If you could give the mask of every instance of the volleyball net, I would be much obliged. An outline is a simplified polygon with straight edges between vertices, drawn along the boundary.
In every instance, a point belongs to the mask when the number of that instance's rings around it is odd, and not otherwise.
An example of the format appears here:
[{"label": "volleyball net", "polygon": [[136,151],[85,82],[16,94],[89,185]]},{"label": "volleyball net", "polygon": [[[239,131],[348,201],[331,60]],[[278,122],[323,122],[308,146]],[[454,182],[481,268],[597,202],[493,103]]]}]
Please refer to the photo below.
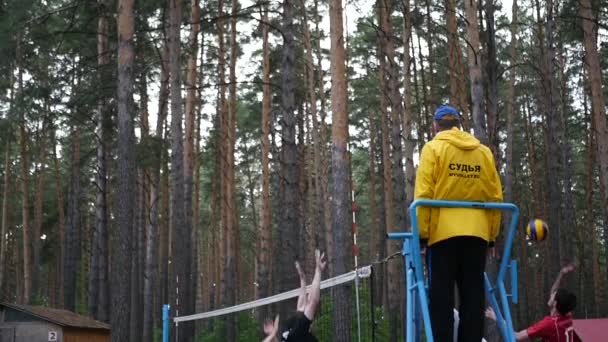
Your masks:
[{"label": "volleyball net", "polygon": [[[321,281],[321,301],[311,328],[312,332],[319,341],[332,341],[333,325],[333,310],[332,291],[343,288],[350,293],[351,303],[351,341],[382,341],[388,332],[388,324],[387,313],[380,302],[378,293],[382,290],[382,286],[375,285],[374,273],[379,271],[381,266],[377,265],[373,267],[369,265],[344,274]],[[279,306],[294,303],[288,307],[290,312],[295,312],[296,307],[294,299],[298,297],[301,289],[297,288],[292,290],[256,300],[191,315],[171,317],[167,304],[163,307],[163,342],[172,341],[175,337],[176,328],[181,324],[194,324],[198,325],[195,342],[227,341],[228,327],[227,322],[232,321],[235,326],[231,332],[236,335],[236,341],[260,341],[262,336],[262,326],[264,318],[273,318],[279,311]],[[289,317],[281,317],[282,322]],[[169,337],[169,330],[173,336]],[[307,291],[311,288],[309,284]]]}]

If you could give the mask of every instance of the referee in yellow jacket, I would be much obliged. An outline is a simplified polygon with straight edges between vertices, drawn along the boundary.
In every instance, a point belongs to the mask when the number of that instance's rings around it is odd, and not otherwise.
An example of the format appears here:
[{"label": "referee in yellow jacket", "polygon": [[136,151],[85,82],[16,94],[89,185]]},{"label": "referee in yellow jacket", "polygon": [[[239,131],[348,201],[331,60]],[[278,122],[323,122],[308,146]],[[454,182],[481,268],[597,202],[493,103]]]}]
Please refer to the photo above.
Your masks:
[{"label": "referee in yellow jacket", "polygon": [[[440,208],[418,207],[417,213],[420,235],[423,245],[428,246],[426,254],[429,278],[430,314],[435,342],[453,342],[454,285],[458,286],[460,322],[457,334],[459,342],[469,341],[480,342],[483,336],[485,299],[484,292],[484,271],[488,249],[493,247],[500,228],[500,211],[463,208]],[[457,110],[449,106],[441,106],[435,111],[433,126],[434,138],[423,146],[416,176],[415,199],[426,199],[483,202],[499,202],[503,200],[500,178],[496,169],[493,155],[490,149],[470,134],[460,129],[461,117]]]}]

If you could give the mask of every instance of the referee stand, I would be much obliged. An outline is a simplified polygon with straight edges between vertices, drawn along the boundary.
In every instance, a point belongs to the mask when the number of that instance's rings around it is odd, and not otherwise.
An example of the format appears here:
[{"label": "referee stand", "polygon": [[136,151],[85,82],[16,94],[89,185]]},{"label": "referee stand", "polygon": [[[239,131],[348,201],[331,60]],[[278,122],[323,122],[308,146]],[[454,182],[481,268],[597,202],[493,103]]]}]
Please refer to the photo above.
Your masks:
[{"label": "referee stand", "polygon": [[[424,276],[416,210],[420,206],[428,207],[451,208],[494,209],[511,211],[511,218],[498,273],[495,282],[491,281],[487,273],[485,275],[485,286],[486,296],[490,305],[496,314],[498,329],[504,341],[515,342],[514,332],[509,297],[513,304],[517,304],[517,265],[515,260],[510,260],[513,241],[516,232],[519,215],[519,208],[512,203],[471,202],[430,200],[416,200],[409,207],[411,222],[411,232],[391,233],[387,235],[388,239],[397,240],[403,240],[402,254],[404,258],[404,267],[406,294],[405,317],[405,342],[420,342],[423,331],[427,342],[434,342],[428,304],[427,282]],[[511,293],[507,294],[505,286],[506,271],[510,269]]]}]

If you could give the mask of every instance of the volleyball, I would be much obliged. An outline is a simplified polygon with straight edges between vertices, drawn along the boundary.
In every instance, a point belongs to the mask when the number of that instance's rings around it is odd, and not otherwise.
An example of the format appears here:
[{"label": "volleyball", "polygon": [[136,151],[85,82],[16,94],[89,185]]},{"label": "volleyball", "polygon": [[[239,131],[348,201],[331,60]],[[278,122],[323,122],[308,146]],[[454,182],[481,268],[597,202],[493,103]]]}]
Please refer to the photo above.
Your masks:
[{"label": "volleyball", "polygon": [[528,240],[535,241],[543,241],[547,237],[548,231],[548,226],[546,222],[540,219],[532,219],[527,225],[525,230]]}]

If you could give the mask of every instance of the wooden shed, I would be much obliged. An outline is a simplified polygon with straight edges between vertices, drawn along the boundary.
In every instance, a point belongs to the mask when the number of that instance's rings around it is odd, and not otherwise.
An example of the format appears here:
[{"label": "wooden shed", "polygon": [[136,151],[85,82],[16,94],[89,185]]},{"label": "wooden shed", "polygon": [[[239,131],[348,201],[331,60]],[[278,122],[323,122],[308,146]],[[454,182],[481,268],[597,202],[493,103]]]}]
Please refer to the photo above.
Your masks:
[{"label": "wooden shed", "polygon": [[21,305],[5,303],[0,303],[0,342],[110,342],[110,325],[70,311],[37,306]]}]

